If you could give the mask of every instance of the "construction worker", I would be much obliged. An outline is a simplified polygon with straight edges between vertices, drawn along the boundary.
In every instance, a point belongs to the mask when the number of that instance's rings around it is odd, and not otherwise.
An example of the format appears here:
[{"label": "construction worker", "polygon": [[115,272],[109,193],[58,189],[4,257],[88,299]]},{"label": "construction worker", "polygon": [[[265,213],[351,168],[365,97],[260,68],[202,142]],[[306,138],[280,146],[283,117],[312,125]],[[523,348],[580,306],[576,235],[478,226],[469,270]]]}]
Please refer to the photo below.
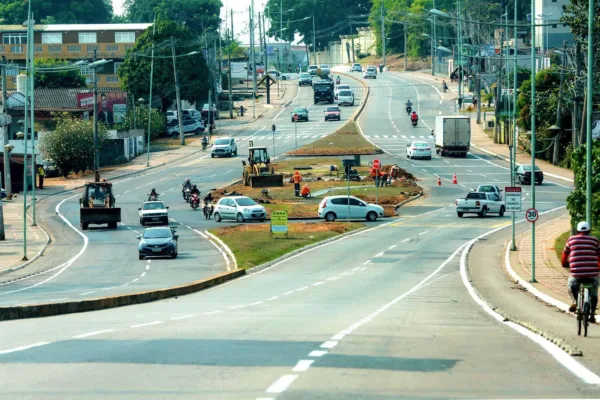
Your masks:
[{"label": "construction worker", "polygon": [[309,188],[307,184],[305,184],[302,189],[301,194],[302,197],[307,198],[312,196]]},{"label": "construction worker", "polygon": [[292,181],[294,184],[294,186],[295,196],[298,197],[300,196],[300,182],[302,181],[302,177],[298,171],[295,171],[293,176],[292,177]]},{"label": "construction worker", "polygon": [[39,189],[43,189],[44,178],[45,176],[45,171],[42,165],[38,167],[39,185]]}]

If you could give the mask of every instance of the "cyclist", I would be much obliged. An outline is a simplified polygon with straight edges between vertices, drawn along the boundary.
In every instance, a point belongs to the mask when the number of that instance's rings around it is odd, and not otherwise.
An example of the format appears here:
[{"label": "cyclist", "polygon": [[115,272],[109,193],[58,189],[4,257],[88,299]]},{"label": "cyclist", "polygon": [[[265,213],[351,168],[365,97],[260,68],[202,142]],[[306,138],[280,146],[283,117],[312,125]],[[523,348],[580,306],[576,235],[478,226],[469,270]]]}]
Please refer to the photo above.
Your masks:
[{"label": "cyclist", "polygon": [[573,302],[568,311],[573,312],[577,311],[577,301],[580,284],[584,282],[590,282],[593,286],[590,292],[591,304],[591,315],[590,322],[596,323],[595,313],[598,302],[598,289],[600,270],[600,241],[595,237],[590,234],[590,226],[586,221],[577,223],[577,234],[572,236],[568,239],[562,254],[562,267],[570,269],[570,275],[568,281],[568,290]]}]

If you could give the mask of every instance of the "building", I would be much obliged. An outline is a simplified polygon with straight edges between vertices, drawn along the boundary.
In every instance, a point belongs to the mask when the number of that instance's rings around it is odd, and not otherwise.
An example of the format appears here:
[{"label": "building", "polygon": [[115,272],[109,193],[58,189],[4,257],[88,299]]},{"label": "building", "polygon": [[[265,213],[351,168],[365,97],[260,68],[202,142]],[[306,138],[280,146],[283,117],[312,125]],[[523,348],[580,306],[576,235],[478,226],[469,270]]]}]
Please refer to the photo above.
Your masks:
[{"label": "building", "polygon": [[[97,82],[100,88],[119,88],[120,84],[117,72],[125,57],[127,50],[133,47],[136,41],[151,24],[69,24],[35,25],[34,30],[35,58],[46,58],[66,60],[74,62],[85,59],[91,60],[95,49],[98,59],[111,59],[112,62],[98,68]],[[15,25],[0,25],[0,57],[5,56],[8,62],[21,66],[25,64],[27,41],[26,27]],[[7,89],[16,89],[19,69],[7,67]],[[81,73],[87,77],[88,84],[92,84],[92,69],[83,67]]]},{"label": "building", "polygon": [[536,27],[536,48],[543,54],[547,54],[548,49],[554,49],[562,47],[565,40],[569,46],[573,43],[573,35],[570,28],[566,25],[560,22],[563,12],[563,7],[570,4],[570,0],[535,0],[536,14],[536,24],[548,25],[544,26]]}]

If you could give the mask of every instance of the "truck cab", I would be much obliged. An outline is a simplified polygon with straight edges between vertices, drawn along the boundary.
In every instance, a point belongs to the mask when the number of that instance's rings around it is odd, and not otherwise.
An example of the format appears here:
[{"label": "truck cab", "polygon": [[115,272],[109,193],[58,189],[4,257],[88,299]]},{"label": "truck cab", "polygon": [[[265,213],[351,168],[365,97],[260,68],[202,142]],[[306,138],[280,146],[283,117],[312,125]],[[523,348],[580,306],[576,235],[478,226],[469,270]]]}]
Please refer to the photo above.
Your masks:
[{"label": "truck cab", "polygon": [[480,218],[485,218],[488,213],[497,213],[501,218],[505,212],[505,207],[499,194],[494,193],[476,192],[469,192],[465,198],[456,199],[455,204],[456,211],[459,218],[462,218],[464,214],[477,214]]}]

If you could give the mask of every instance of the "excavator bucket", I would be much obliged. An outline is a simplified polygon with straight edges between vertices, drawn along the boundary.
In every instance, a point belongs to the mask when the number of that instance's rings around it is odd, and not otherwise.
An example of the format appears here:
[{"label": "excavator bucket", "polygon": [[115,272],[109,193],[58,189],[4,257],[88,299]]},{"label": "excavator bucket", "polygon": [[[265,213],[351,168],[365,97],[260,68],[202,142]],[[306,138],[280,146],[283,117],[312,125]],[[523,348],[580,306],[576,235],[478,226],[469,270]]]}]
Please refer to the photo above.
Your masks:
[{"label": "excavator bucket", "polygon": [[95,224],[116,223],[121,221],[121,208],[80,208],[80,222],[82,223]]},{"label": "excavator bucket", "polygon": [[266,175],[254,175],[250,176],[250,186],[253,188],[278,187],[283,187],[283,174],[274,174],[270,175],[264,174]]}]

